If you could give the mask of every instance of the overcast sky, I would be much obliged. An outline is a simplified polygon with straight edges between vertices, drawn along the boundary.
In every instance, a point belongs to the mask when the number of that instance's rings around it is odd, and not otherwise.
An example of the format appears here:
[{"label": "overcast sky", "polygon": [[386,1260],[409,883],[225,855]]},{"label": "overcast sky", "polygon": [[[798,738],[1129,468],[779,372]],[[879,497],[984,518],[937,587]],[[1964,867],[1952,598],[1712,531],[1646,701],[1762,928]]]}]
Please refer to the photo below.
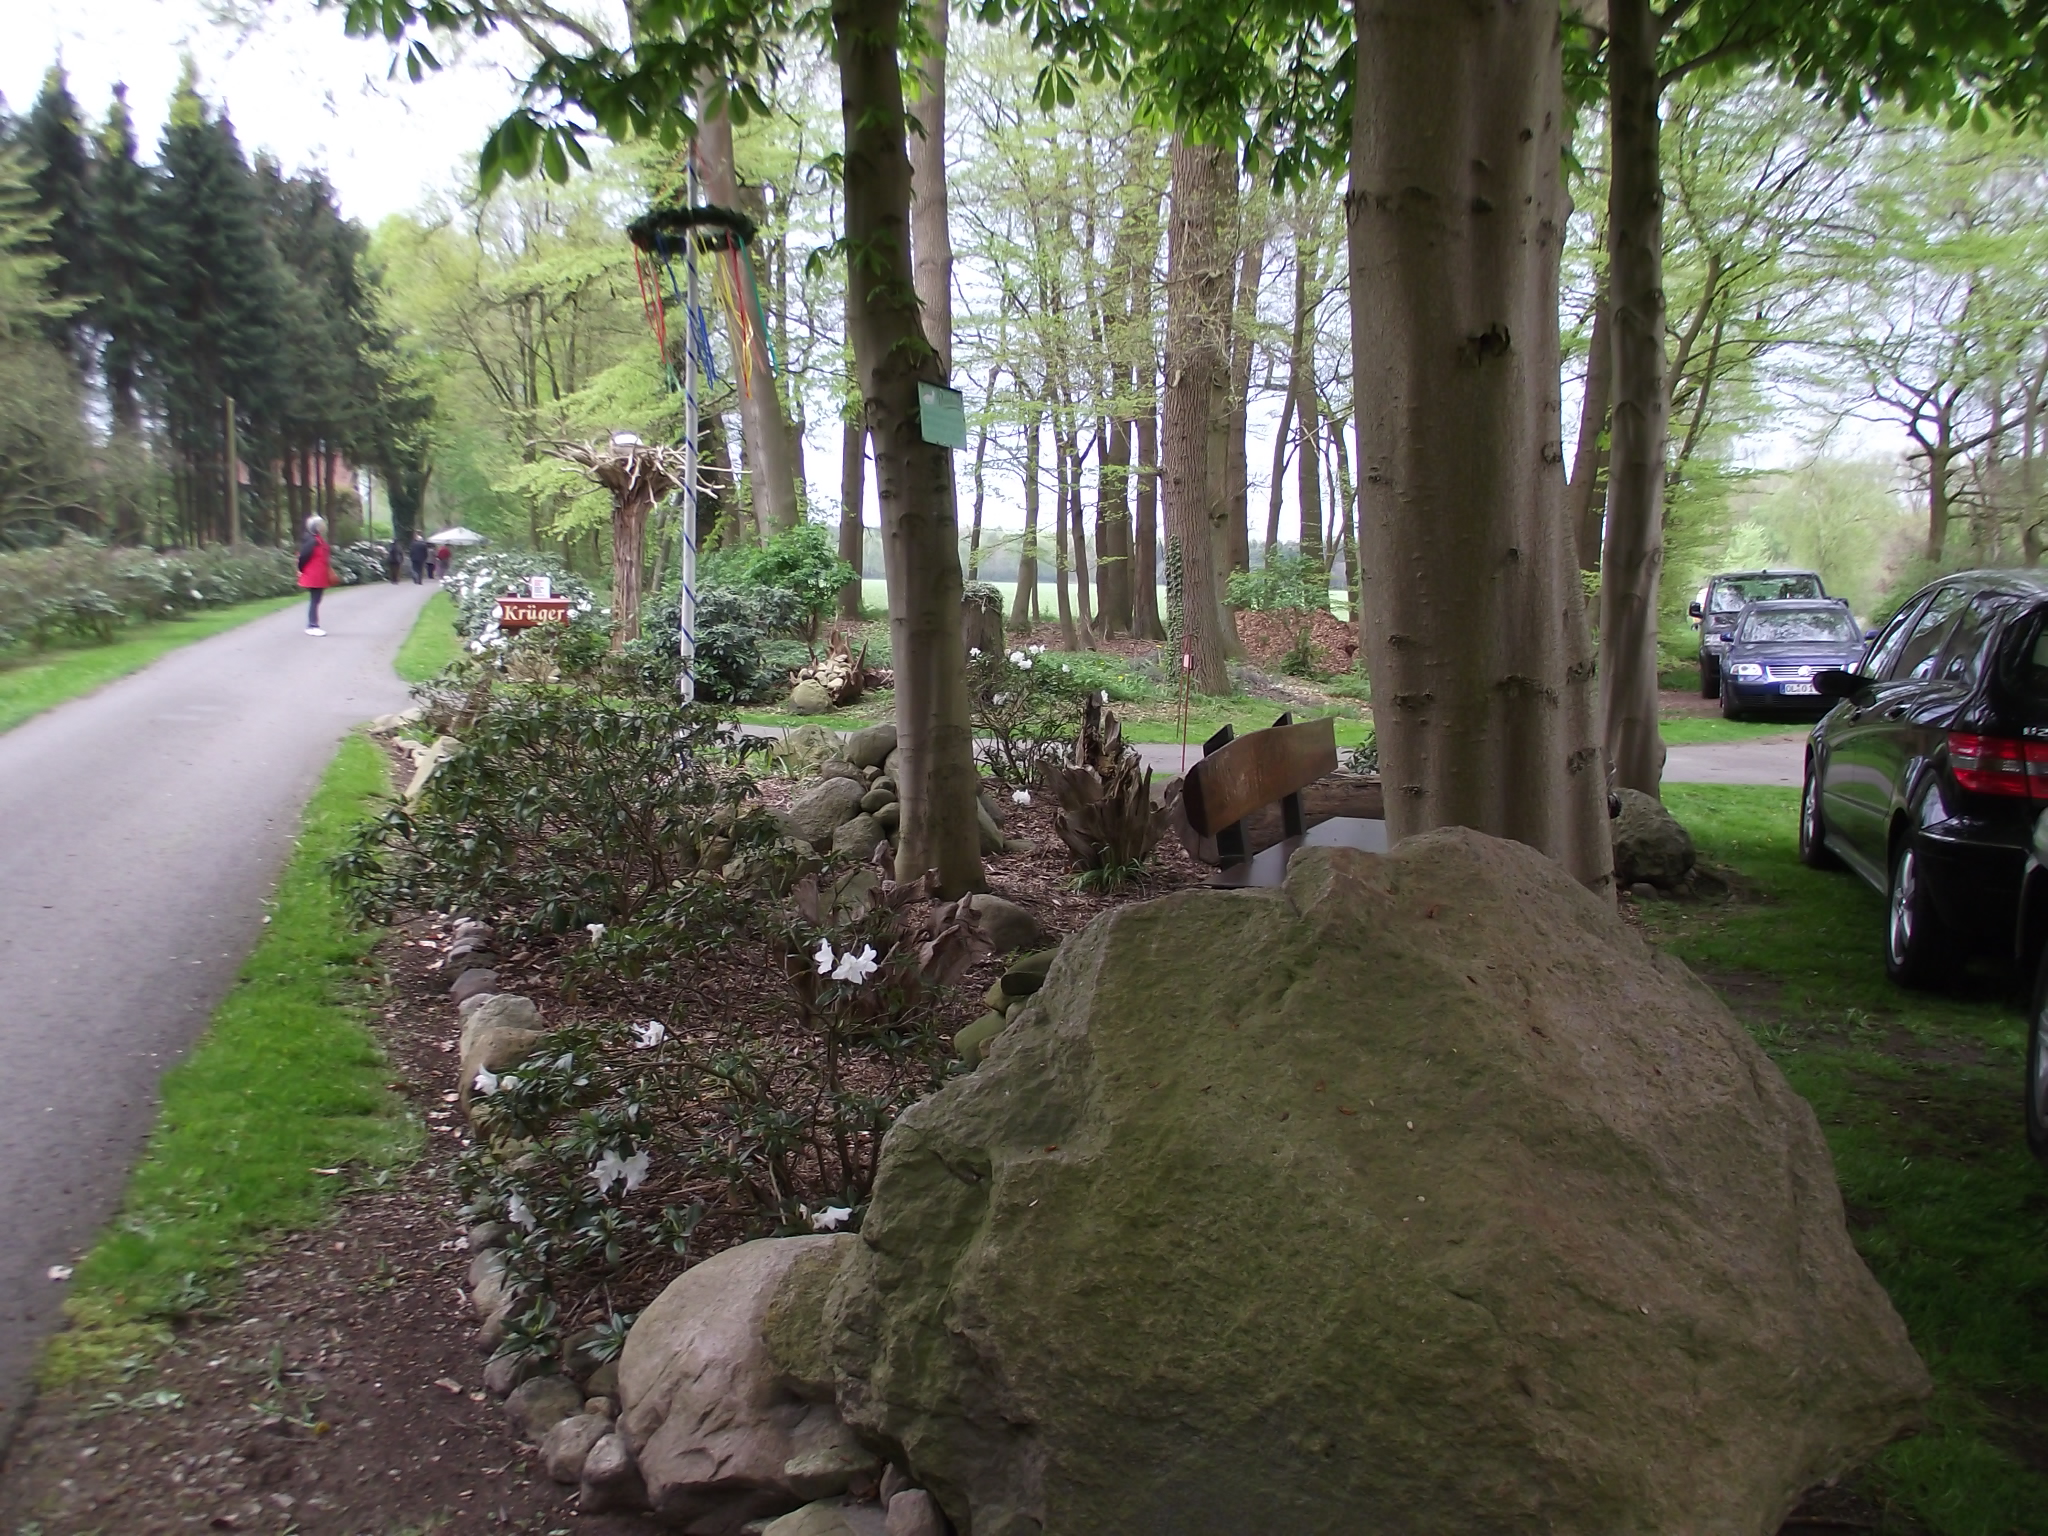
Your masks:
[{"label": "overcast sky", "polygon": [[96,121],[103,116],[115,81],[126,82],[145,156],[152,158],[184,53],[197,62],[203,95],[227,106],[246,152],[268,150],[289,169],[323,166],[337,187],[344,211],[370,225],[452,183],[515,98],[513,76],[496,60],[511,56],[504,48],[481,48],[419,84],[390,76],[392,50],[385,43],[345,38],[338,10],[316,11],[310,0],[276,0],[259,8],[260,24],[248,32],[218,23],[202,0],[7,0],[7,48],[0,51],[0,90],[12,111],[26,112],[49,65],[60,57],[83,109]]}]

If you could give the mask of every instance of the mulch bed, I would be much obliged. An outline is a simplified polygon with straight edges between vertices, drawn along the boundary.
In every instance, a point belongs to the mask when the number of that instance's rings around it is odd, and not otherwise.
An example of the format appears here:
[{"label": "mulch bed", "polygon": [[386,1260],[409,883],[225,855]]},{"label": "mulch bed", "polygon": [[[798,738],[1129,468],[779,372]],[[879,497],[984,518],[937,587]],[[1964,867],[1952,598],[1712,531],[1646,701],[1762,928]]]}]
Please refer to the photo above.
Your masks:
[{"label": "mulch bed", "polygon": [[1239,636],[1251,660],[1262,670],[1276,671],[1306,624],[1312,635],[1316,671],[1324,673],[1348,671],[1355,661],[1359,639],[1357,629],[1322,609],[1306,614],[1299,610],[1243,610],[1234,615]]}]

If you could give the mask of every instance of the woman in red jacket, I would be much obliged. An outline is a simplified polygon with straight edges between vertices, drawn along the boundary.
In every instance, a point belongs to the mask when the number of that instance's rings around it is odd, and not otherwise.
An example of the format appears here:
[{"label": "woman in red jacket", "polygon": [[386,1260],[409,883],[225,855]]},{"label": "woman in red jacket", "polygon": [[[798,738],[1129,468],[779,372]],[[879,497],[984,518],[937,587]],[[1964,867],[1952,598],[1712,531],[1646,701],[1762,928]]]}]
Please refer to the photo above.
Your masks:
[{"label": "woman in red jacket", "polygon": [[325,632],[319,623],[319,607],[324,590],[334,584],[333,580],[329,546],[324,536],[324,520],[317,515],[308,518],[305,527],[305,536],[297,549],[298,585],[310,592],[306,634],[313,636],[324,636]]}]

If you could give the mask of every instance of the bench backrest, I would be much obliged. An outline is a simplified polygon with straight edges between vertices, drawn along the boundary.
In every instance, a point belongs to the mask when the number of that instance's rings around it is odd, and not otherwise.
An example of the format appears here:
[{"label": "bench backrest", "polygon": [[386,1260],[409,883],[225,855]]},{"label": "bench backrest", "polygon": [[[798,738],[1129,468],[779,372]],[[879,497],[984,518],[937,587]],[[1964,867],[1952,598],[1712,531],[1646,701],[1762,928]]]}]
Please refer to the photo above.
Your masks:
[{"label": "bench backrest", "polygon": [[[1185,815],[1196,832],[1219,840],[1247,816],[1276,801],[1295,806],[1286,835],[1301,835],[1298,791],[1338,768],[1334,723],[1329,717],[1293,725],[1289,714],[1273,727],[1231,739],[1228,726],[1205,746],[1205,756],[1186,772],[1182,793]],[[1243,858],[1241,840],[1236,857]],[[1222,848],[1227,860],[1233,850]]]}]

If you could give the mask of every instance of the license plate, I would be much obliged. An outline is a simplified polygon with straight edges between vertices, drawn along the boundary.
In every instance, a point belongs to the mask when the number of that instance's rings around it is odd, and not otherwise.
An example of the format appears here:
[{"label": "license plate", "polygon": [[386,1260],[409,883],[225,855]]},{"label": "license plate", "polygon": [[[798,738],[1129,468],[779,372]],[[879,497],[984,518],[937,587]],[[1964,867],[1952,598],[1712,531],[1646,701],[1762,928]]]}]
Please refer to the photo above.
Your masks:
[{"label": "license plate", "polygon": [[1780,685],[1781,693],[1785,695],[1796,695],[1813,696],[1817,695],[1817,688],[1811,682],[1787,682]]}]

